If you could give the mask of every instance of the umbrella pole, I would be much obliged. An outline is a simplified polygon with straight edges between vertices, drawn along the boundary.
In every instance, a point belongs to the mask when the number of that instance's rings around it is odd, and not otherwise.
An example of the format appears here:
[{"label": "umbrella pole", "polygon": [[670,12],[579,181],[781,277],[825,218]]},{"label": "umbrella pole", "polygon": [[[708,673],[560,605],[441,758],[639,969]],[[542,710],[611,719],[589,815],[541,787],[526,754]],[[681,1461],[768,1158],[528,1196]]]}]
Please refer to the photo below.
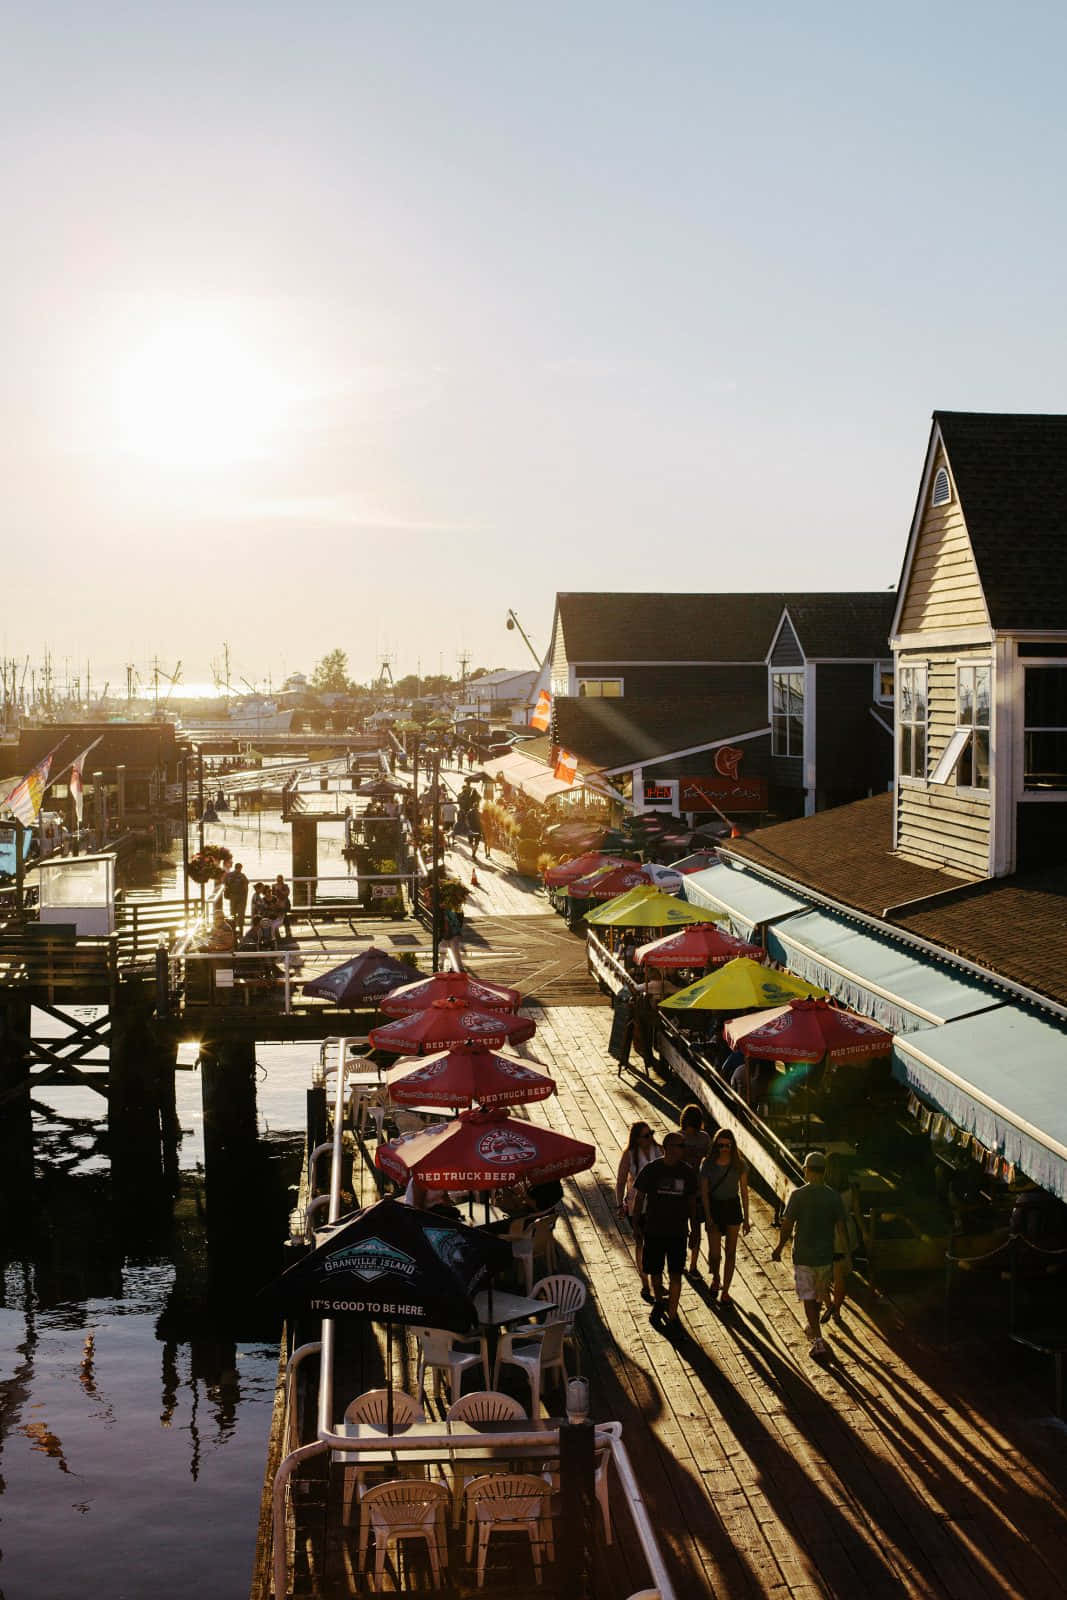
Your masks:
[{"label": "umbrella pole", "polygon": [[391,1318],[387,1320],[386,1362],[387,1366],[387,1429],[390,1437],[393,1433],[394,1427],[393,1363],[392,1358]]}]

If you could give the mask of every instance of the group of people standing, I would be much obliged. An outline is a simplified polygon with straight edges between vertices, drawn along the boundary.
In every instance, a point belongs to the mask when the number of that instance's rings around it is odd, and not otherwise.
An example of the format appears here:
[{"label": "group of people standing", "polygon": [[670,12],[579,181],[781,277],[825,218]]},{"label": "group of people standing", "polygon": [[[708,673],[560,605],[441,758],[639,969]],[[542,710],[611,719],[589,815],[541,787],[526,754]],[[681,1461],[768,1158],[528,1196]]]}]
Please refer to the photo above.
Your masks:
[{"label": "group of people standing", "polygon": [[[616,1174],[616,1208],[632,1227],[642,1299],[653,1306],[652,1319],[670,1333],[678,1328],[678,1310],[688,1247],[690,1281],[700,1281],[699,1259],[702,1229],[707,1237],[708,1296],[729,1307],[739,1236],[750,1232],[749,1172],[732,1132],[723,1126],[708,1134],[701,1107],[691,1103],[682,1111],[678,1128],[667,1133],[660,1146],[648,1121],[633,1122]],[[785,1208],[780,1239],[770,1258],[779,1261],[783,1250],[792,1239],[795,1289],[804,1309],[813,1358],[828,1354],[819,1323],[839,1319],[849,1264],[846,1210],[840,1193],[825,1184],[826,1163],[824,1154],[812,1150],[804,1160],[804,1185],[794,1190]]]},{"label": "group of people standing", "polygon": [[[291,902],[289,889],[282,874],[278,874],[273,884],[258,881],[253,887],[239,862],[223,879],[223,891],[236,937],[244,948],[276,948],[279,930],[284,927],[286,940],[291,939]],[[250,889],[253,889],[250,911],[250,925],[246,935],[245,925]]]}]

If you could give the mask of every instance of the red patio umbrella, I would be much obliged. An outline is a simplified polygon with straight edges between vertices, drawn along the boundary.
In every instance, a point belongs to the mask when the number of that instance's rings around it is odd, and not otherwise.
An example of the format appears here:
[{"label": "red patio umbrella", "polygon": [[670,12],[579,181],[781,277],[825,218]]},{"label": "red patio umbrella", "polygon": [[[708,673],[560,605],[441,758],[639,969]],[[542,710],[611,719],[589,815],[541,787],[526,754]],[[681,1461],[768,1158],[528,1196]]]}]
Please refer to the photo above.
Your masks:
[{"label": "red patio umbrella", "polygon": [[562,888],[571,882],[603,867],[623,865],[624,861],[623,857],[606,855],[596,851],[588,851],[568,861],[545,870],[543,880],[548,888]]},{"label": "red patio umbrella", "polygon": [[368,1037],[373,1048],[404,1054],[426,1055],[474,1041],[495,1049],[507,1043],[521,1043],[531,1038],[537,1029],[531,1018],[505,1013],[492,1014],[474,1009],[458,998],[447,998],[434,1002],[425,1009],[370,1030]]},{"label": "red patio umbrella", "polygon": [[381,1003],[380,1010],[389,1017],[401,1017],[425,1009],[438,999],[457,998],[466,1005],[482,1011],[516,1011],[521,1002],[521,993],[517,990],[473,979],[467,972],[442,972],[393,989]]},{"label": "red patio umbrella", "polygon": [[630,889],[642,885],[652,885],[655,881],[653,875],[638,862],[629,862],[600,873],[594,873],[574,881],[567,888],[567,893],[575,899],[610,900]]},{"label": "red patio umbrella", "polygon": [[596,1159],[595,1147],[556,1133],[537,1124],[509,1119],[504,1110],[474,1110],[461,1113],[459,1117],[396,1141],[378,1145],[375,1157],[377,1167],[400,1184],[414,1176],[429,1189],[488,1190],[562,1177],[590,1168]]},{"label": "red patio umbrella", "polygon": [[824,999],[801,999],[793,1002],[781,1014],[746,1034],[738,1044],[746,1056],[789,1062],[849,1061],[874,1057],[888,1052],[892,1044],[892,1033],[854,1014],[835,1007]]},{"label": "red patio umbrella", "polygon": [[639,948],[633,957],[636,963],[663,970],[703,967],[718,967],[739,956],[746,956],[759,961],[766,960],[762,947],[738,939],[709,924],[695,923],[680,931],[649,943]]},{"label": "red patio umbrella", "polygon": [[423,1057],[415,1062],[397,1062],[389,1069],[388,1082],[390,1099],[398,1104],[456,1107],[478,1104],[488,1107],[534,1102],[547,1098],[556,1091],[555,1081],[517,1058],[496,1053],[484,1045],[472,1045]]}]

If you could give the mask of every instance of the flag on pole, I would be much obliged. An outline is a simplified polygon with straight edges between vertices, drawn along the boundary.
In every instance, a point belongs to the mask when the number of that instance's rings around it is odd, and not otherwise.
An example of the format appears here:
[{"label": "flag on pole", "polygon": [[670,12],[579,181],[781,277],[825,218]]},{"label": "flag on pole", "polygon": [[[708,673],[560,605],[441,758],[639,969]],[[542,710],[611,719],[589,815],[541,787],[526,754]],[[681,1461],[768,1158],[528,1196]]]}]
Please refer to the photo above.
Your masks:
[{"label": "flag on pole", "polygon": [[83,819],[83,803],[84,795],[83,772],[84,763],[91,751],[100,743],[103,736],[101,735],[76,758],[71,766],[69,784],[78,829],[80,830]]},{"label": "flag on pole", "polygon": [[530,726],[542,732],[548,731],[551,719],[551,694],[546,690],[542,690],[539,694],[536,706],[530,718]]},{"label": "flag on pole", "polygon": [[558,751],[554,773],[556,779],[573,785],[577,774],[577,756],[561,747]]},{"label": "flag on pole", "polygon": [[35,766],[8,794],[4,803],[13,816],[26,827],[34,826],[39,814],[54,751]]}]

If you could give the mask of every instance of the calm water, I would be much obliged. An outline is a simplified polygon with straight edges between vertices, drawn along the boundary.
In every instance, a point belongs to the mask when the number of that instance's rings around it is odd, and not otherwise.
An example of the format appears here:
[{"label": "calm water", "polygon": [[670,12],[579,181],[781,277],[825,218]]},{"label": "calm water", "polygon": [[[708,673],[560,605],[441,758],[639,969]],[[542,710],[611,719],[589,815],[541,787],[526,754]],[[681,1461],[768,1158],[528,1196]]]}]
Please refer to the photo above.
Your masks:
[{"label": "calm water", "polygon": [[[103,1146],[102,1099],[87,1090],[47,1090],[35,1094],[35,1171],[0,1221],[0,1600],[67,1600],[84,1595],[133,1600],[193,1594],[211,1600],[248,1594],[278,1354],[277,1328],[254,1294],[274,1273],[298,1174],[305,1119],[305,1093],[317,1045],[259,1046],[259,1139],[237,1193],[204,1192],[200,1072],[177,1073],[181,1176],[177,1195],[114,1170]],[[289,868],[283,853],[245,847],[243,860],[259,876]]]}]

